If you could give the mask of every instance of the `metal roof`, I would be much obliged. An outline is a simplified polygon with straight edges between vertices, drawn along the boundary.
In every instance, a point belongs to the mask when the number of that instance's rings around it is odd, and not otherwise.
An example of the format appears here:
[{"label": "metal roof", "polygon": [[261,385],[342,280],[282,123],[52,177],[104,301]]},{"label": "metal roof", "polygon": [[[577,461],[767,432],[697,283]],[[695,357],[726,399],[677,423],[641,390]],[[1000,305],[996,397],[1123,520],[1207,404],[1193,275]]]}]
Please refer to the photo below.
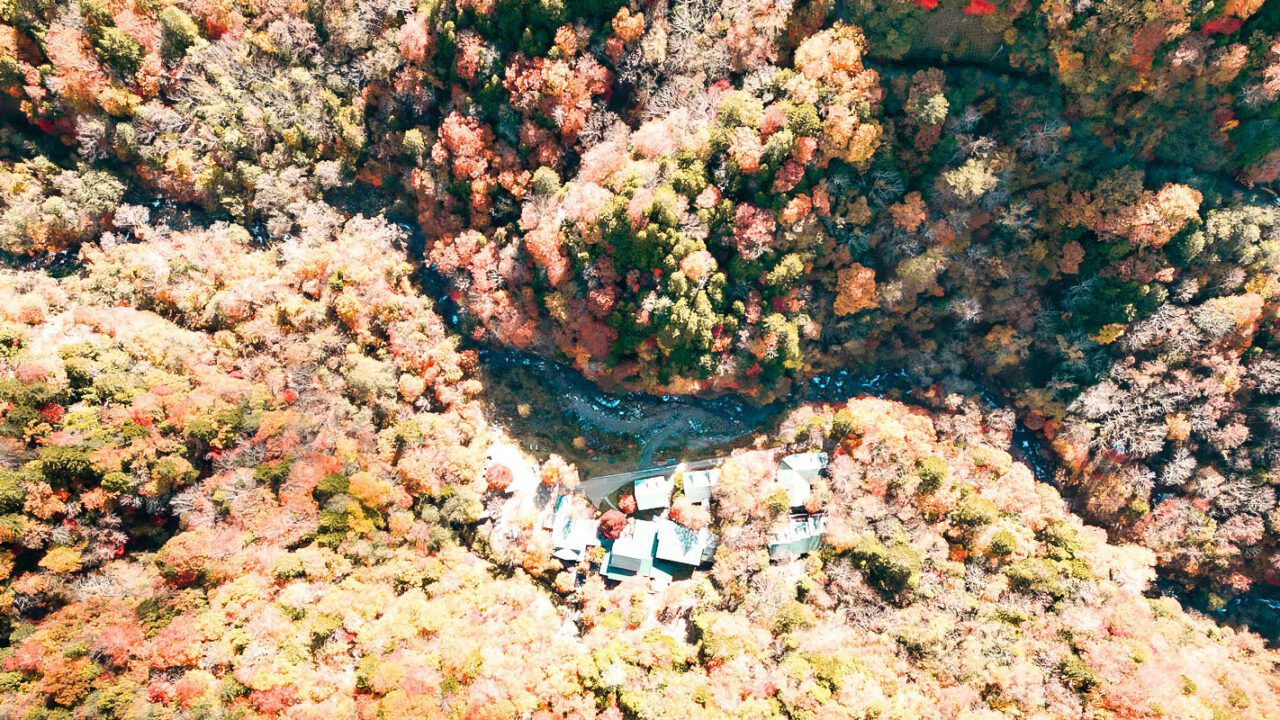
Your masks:
[{"label": "metal roof", "polygon": [[770,557],[776,559],[782,557],[796,557],[814,551],[819,548],[827,527],[827,515],[810,515],[801,517],[794,517],[771,534],[769,541],[769,549]]},{"label": "metal roof", "polygon": [[566,505],[558,509],[554,516],[552,530],[553,556],[563,560],[575,562],[581,559],[583,554],[588,546],[598,544],[598,521],[576,516],[575,517]]},{"label": "metal roof", "polygon": [[818,477],[827,464],[827,454],[811,452],[788,455],[781,460],[776,476],[777,481],[782,485],[787,494],[789,505],[793,507],[803,507],[810,497],[812,481]]},{"label": "metal roof", "polygon": [[718,483],[720,474],[719,467],[705,470],[697,470],[688,472],[684,475],[682,486],[684,495],[694,502],[704,502],[709,500],[711,496],[711,489]]},{"label": "metal roof", "polygon": [[696,566],[708,560],[714,553],[716,542],[714,535],[706,528],[695,531],[680,525],[668,519],[664,518],[656,521],[657,527],[657,549],[655,554],[658,559]]},{"label": "metal roof", "polygon": [[651,510],[670,506],[671,495],[674,489],[674,480],[666,476],[655,476],[635,481],[633,490],[638,510]]},{"label": "metal roof", "polygon": [[657,524],[653,521],[632,519],[624,528],[621,535],[613,542],[610,554],[613,559],[613,564],[634,569],[646,560],[651,560],[653,556],[657,530]]}]

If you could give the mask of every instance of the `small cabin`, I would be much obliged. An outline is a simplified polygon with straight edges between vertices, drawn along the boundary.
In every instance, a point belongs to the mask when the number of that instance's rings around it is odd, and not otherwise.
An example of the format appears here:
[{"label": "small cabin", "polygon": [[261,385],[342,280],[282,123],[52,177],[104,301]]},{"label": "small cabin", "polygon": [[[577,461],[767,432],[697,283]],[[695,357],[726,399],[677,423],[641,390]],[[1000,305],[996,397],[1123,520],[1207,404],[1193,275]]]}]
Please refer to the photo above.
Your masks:
[{"label": "small cabin", "polygon": [[715,535],[705,528],[696,531],[664,518],[656,521],[657,528],[657,547],[655,555],[660,560],[688,565],[696,567],[712,559],[716,548]]},{"label": "small cabin", "polygon": [[563,503],[554,514],[552,524],[552,534],[553,556],[564,561],[576,563],[580,561],[589,546],[598,544],[598,521],[574,514],[568,503]]},{"label": "small cabin", "polygon": [[776,529],[769,539],[769,548],[770,559],[777,560],[798,558],[816,550],[821,546],[821,540],[827,529],[827,515],[793,516],[787,523]]},{"label": "small cabin", "polygon": [[649,520],[631,520],[624,528],[621,535],[613,542],[608,554],[603,571],[606,576],[619,580],[638,575],[649,575],[652,571],[657,531],[657,523]]},{"label": "small cabin", "polygon": [[667,476],[655,476],[635,481],[633,490],[637,511],[655,510],[669,507],[674,489],[674,480]]},{"label": "small cabin", "polygon": [[720,475],[720,468],[713,468],[709,469],[686,472],[683,479],[683,493],[692,503],[708,503],[711,498],[712,488],[718,483]]},{"label": "small cabin", "polygon": [[819,452],[810,452],[788,455],[782,459],[777,470],[776,478],[787,494],[789,505],[793,508],[803,507],[809,500],[813,483],[821,474],[827,465],[827,454]]}]

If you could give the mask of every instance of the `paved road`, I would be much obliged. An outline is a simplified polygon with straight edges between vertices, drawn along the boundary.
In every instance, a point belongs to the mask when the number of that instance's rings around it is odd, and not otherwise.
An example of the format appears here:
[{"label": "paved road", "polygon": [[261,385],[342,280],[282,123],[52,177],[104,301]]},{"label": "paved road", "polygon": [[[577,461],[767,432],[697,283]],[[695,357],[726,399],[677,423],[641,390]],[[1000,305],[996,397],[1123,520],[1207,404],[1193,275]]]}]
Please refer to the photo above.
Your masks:
[{"label": "paved road", "polygon": [[593,477],[579,484],[577,491],[585,494],[592,503],[598,505],[620,488],[637,480],[658,475],[670,474],[678,467],[682,467],[686,470],[699,470],[719,466],[728,458],[716,457],[695,460],[664,466],[653,466],[627,472]]}]

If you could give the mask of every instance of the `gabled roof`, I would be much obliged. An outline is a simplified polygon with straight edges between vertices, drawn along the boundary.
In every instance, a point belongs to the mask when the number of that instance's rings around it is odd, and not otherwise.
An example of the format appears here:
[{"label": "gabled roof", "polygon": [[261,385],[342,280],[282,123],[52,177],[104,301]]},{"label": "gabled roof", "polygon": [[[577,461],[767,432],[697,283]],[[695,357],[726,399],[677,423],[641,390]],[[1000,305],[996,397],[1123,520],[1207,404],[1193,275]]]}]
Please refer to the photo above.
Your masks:
[{"label": "gabled roof", "polygon": [[810,495],[812,482],[819,476],[828,463],[826,453],[810,452],[788,455],[781,460],[776,476],[777,481],[782,485],[787,494],[790,507],[800,507],[805,505]]},{"label": "gabled roof", "polygon": [[619,537],[614,541],[611,553],[612,555],[635,559],[652,558],[657,531],[657,525],[654,521],[633,519],[627,523]]},{"label": "gabled roof", "polygon": [[708,560],[714,553],[716,542],[715,536],[706,528],[694,531],[665,518],[656,521],[657,529],[657,549],[655,555],[658,559],[696,566]]},{"label": "gabled roof", "polygon": [[810,516],[794,517],[779,527],[771,535],[769,541],[769,551],[771,558],[787,556],[799,556],[818,549],[827,527],[827,515],[808,515]]},{"label": "gabled roof", "polygon": [[553,556],[563,560],[575,562],[581,559],[583,554],[588,546],[598,544],[598,521],[574,515],[567,503],[558,508],[554,516],[552,530]]},{"label": "gabled roof", "polygon": [[788,468],[807,475],[817,476],[828,465],[828,455],[823,452],[807,452],[788,455],[780,461],[780,466]]},{"label": "gabled roof", "polygon": [[601,569],[603,575],[613,580],[622,581],[635,577],[645,577],[650,579],[649,591],[658,592],[669,586],[672,581],[688,579],[692,574],[693,568],[681,564],[668,561],[653,559],[646,559],[636,570],[616,565],[614,556],[610,555],[606,559]]},{"label": "gabled roof", "polygon": [[634,481],[634,496],[638,510],[649,510],[668,507],[674,487],[674,480],[667,476],[655,476]]},{"label": "gabled roof", "polygon": [[605,543],[609,550],[601,569],[603,575],[615,580],[622,580],[639,575],[650,576],[654,575],[654,560],[653,553],[655,548],[657,527],[655,521],[633,520],[629,521],[618,538],[610,543]]},{"label": "gabled roof", "polygon": [[650,576],[653,571],[653,558],[634,559],[616,555],[610,551],[606,556],[601,568],[601,574],[611,579],[620,581],[637,576]]},{"label": "gabled roof", "polygon": [[718,483],[720,475],[720,468],[711,468],[704,470],[698,470],[687,472],[683,479],[683,489],[684,495],[694,502],[702,502],[710,499],[711,489]]}]

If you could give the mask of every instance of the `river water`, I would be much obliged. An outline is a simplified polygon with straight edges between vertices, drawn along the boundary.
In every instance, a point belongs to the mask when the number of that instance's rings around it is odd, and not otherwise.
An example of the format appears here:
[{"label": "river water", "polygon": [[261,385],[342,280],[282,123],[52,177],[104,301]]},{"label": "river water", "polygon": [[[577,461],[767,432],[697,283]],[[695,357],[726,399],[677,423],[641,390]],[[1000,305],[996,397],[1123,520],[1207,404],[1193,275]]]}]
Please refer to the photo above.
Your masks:
[{"label": "river water", "polygon": [[[582,425],[610,434],[634,437],[642,447],[637,469],[652,467],[657,453],[666,449],[671,453],[727,443],[771,428],[784,412],[808,402],[841,402],[860,395],[900,397],[915,386],[911,377],[902,371],[859,379],[842,370],[814,377],[789,398],[761,406],[734,395],[705,398],[694,396],[657,396],[640,393],[608,393],[569,366],[529,353],[507,349],[481,349],[480,362],[492,381],[502,383],[511,372],[534,377],[560,404],[556,410],[566,413]],[[1164,578],[1153,587],[1153,593],[1175,597],[1179,602],[1228,624],[1249,627],[1275,646],[1280,646],[1280,590],[1260,584],[1252,591],[1234,598],[1220,609],[1210,610],[1205,596],[1185,593],[1178,584]],[[1015,459],[1027,465],[1039,481],[1054,484],[1054,461],[1040,438],[1019,421],[1015,426],[1009,451]],[[980,395],[989,407],[1002,406],[994,394],[985,391]]]},{"label": "river water", "polygon": [[[769,429],[787,411],[807,402],[838,403],[860,395],[909,399],[910,390],[923,385],[903,370],[861,378],[841,369],[813,377],[787,397],[761,406],[735,394],[709,397],[607,392],[570,366],[532,353],[509,349],[488,347],[479,349],[480,364],[491,382],[502,383],[517,373],[523,381],[531,377],[558,403],[555,410],[566,414],[582,426],[613,435],[634,438],[641,450],[637,468],[650,468],[661,450],[674,453],[725,444]],[[1280,646],[1280,589],[1259,584],[1251,591],[1230,600],[1222,608],[1211,610],[1204,595],[1184,593],[1176,582],[1164,578],[1152,588],[1153,594],[1167,595],[1226,624],[1249,627],[1275,646]],[[1055,484],[1055,460],[1041,438],[1018,420],[1008,450],[1015,459],[1027,465],[1039,481]],[[455,303],[449,299],[444,279],[427,266],[420,275],[424,289],[437,301],[437,308],[453,328],[461,329],[465,324]],[[1005,407],[997,392],[980,387],[978,395],[989,408]]]},{"label": "river water", "polygon": [[[769,429],[786,411],[809,402],[841,402],[860,395],[903,398],[922,384],[902,370],[861,378],[841,369],[811,378],[788,397],[761,406],[739,396],[658,396],[641,393],[608,393],[566,364],[526,352],[500,348],[477,348],[483,372],[499,382],[517,373],[534,378],[574,422],[610,434],[634,438],[640,447],[639,467],[650,466],[659,451],[695,450],[725,444]],[[1280,645],[1280,588],[1260,587],[1227,602],[1226,607],[1207,613],[1227,624],[1246,625],[1275,645]],[[465,329],[461,311],[449,297],[446,281],[423,261],[424,237],[412,222],[399,222],[406,234],[408,254],[423,267],[418,279],[423,292],[434,299],[437,309],[455,330]],[[1039,481],[1054,483],[1054,460],[1040,438],[1019,421],[1015,426],[1009,450],[1016,460],[1027,464]],[[158,217],[177,227],[212,223],[215,218],[194,207],[133,195],[129,201],[149,204]],[[0,265],[48,273],[59,277],[79,271],[77,254],[67,253],[54,259],[35,262],[0,257]],[[1205,610],[1204,600],[1181,592],[1176,584],[1163,579],[1152,591],[1175,597],[1186,606]],[[365,197],[363,207],[346,209],[376,216],[383,199]],[[1004,406],[996,392],[980,387],[979,396],[991,409]],[[255,232],[255,239],[266,243],[265,233]]]},{"label": "river water", "polygon": [[[881,397],[903,395],[922,384],[902,370],[862,378],[840,370],[812,377],[788,397],[761,405],[733,394],[712,397],[657,395],[607,392],[569,366],[530,353],[507,349],[486,348],[480,351],[481,363],[487,373],[501,382],[505,374],[515,371],[532,375],[564,403],[560,410],[573,416],[579,423],[604,432],[636,438],[642,449],[639,467],[648,467],[659,450],[728,442],[769,428],[784,413],[804,403],[840,403],[861,395]],[[1052,462],[1038,437],[1019,422],[1014,429],[1011,455],[1028,465],[1039,480],[1049,482],[1053,480]],[[980,395],[989,407],[1001,407],[991,393]]]}]

